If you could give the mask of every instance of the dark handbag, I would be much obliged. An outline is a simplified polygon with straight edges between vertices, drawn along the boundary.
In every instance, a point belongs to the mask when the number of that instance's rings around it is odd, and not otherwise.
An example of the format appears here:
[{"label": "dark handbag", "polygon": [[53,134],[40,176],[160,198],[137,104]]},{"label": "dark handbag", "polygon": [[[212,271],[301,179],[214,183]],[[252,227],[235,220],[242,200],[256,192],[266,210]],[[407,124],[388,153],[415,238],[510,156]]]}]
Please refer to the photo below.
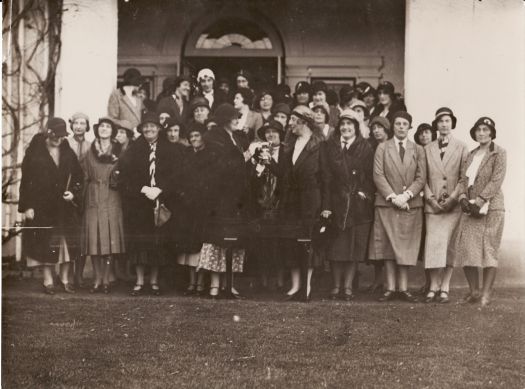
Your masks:
[{"label": "dark handbag", "polygon": [[166,223],[171,217],[172,213],[164,204],[157,201],[154,210],[154,223],[156,227],[160,227]]}]

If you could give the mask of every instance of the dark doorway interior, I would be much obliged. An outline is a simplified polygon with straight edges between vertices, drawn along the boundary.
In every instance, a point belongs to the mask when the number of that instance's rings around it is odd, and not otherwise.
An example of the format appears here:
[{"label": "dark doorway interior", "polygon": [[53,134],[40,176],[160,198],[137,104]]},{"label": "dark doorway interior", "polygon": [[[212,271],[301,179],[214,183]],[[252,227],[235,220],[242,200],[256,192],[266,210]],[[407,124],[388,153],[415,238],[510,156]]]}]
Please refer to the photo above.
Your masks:
[{"label": "dark doorway interior", "polygon": [[215,74],[217,80],[222,77],[227,78],[230,82],[231,87],[235,89],[234,80],[235,74],[241,69],[249,71],[252,75],[251,88],[257,91],[264,87],[271,87],[277,84],[278,58],[266,57],[185,57],[183,63],[183,73],[188,74],[197,74],[200,69],[205,68],[210,68]]}]

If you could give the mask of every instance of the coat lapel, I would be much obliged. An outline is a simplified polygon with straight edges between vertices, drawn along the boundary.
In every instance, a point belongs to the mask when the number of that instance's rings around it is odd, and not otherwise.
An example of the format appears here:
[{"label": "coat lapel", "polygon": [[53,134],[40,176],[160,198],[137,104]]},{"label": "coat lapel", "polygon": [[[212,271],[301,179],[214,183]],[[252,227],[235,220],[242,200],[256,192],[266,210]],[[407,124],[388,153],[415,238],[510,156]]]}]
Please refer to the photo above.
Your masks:
[{"label": "coat lapel", "polygon": [[438,167],[442,174],[445,174],[444,164],[440,157],[440,153],[438,141],[436,140],[426,147],[430,148],[429,149],[429,153],[434,166]]},{"label": "coat lapel", "polygon": [[141,117],[140,113],[141,109],[139,101],[135,107],[127,95],[123,94],[122,99],[126,105],[127,105],[130,110],[136,117],[140,122],[141,119]]},{"label": "coat lapel", "polygon": [[446,167],[450,161],[453,155],[456,155],[457,151],[458,151],[459,143],[455,141],[455,139],[451,137],[449,137],[449,143],[446,149],[442,162],[444,169],[446,169]]},{"label": "coat lapel", "polygon": [[[294,169],[297,169],[310,153],[313,148],[317,145],[317,142],[315,141],[313,136],[311,136],[307,143],[301,152],[295,164],[293,165]],[[292,150],[292,156],[293,154],[293,148]]]},{"label": "coat lapel", "polygon": [[[392,138],[392,140],[388,141],[387,146],[387,150],[390,157],[393,162],[395,167],[399,174],[403,179],[404,181],[405,177],[403,171],[404,171],[403,164],[400,157],[395,144],[395,138]],[[407,157],[407,155],[405,155],[405,160]]]}]

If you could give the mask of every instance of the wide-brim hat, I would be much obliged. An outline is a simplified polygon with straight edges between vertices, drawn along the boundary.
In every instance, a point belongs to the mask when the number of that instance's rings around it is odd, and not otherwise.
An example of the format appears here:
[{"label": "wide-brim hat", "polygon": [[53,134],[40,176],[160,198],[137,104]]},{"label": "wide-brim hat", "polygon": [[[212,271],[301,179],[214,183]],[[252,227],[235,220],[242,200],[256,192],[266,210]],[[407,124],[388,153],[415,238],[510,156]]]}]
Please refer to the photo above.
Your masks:
[{"label": "wide-brim hat", "polygon": [[495,122],[489,117],[481,117],[476,121],[474,125],[471,129],[470,132],[471,138],[475,141],[476,141],[475,136],[475,132],[478,126],[483,124],[488,126],[491,130],[491,138],[494,139],[496,138],[496,133]]},{"label": "wide-brim hat", "polygon": [[314,122],[314,114],[312,110],[308,107],[304,105],[297,105],[292,111],[291,115],[294,115],[302,119],[307,122],[310,126],[313,126]]},{"label": "wide-brim hat", "polygon": [[240,117],[241,114],[231,104],[227,103],[223,103],[217,107],[213,116],[216,122],[219,126],[223,126],[229,122]]},{"label": "wide-brim hat", "polygon": [[160,123],[159,117],[156,113],[152,112],[147,112],[143,115],[141,123],[137,126],[137,132],[142,133],[143,126],[148,123],[152,123],[157,125],[161,130],[162,126]]},{"label": "wide-brim hat", "polygon": [[52,134],[56,137],[64,137],[68,135],[67,129],[66,127],[66,123],[62,118],[56,117],[52,117],[54,118],[49,119],[46,125],[47,132],[48,134]]},{"label": "wide-brim hat", "polygon": [[264,123],[262,127],[257,130],[257,134],[260,139],[264,141],[265,137],[266,130],[270,128],[275,130],[279,133],[281,141],[284,140],[284,129],[283,125],[279,122],[275,120],[271,120],[268,122]]},{"label": "wide-brim hat", "polygon": [[431,140],[433,141],[437,139],[437,132],[433,126],[428,123],[421,123],[417,128],[417,129],[414,135],[414,141],[419,145],[423,146],[420,141],[419,138],[422,132],[427,131],[425,130],[430,130],[432,135],[431,136]]},{"label": "wide-brim hat", "polygon": [[432,127],[437,130],[437,123],[439,119],[443,116],[450,116],[452,121],[452,129],[456,128],[457,119],[454,115],[452,110],[450,108],[446,107],[441,107],[436,111],[434,120],[432,122]]},{"label": "wide-brim hat", "polygon": [[345,109],[340,113],[337,124],[335,129],[338,134],[340,133],[340,127],[342,120],[346,119],[349,120],[354,124],[356,132],[356,135],[361,135],[360,122],[358,115],[354,110],[350,109]]}]

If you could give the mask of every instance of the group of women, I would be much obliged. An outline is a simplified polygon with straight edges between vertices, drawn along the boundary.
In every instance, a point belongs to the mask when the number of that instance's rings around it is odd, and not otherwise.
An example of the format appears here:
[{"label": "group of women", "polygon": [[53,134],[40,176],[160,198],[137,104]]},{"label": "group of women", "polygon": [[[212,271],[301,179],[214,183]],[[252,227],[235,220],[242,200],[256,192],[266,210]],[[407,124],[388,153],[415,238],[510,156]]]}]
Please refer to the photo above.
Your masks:
[{"label": "group of women", "polygon": [[[315,221],[312,244],[277,238],[247,240],[233,250],[233,272],[240,273],[247,267],[256,269],[264,288],[273,274],[278,287],[284,288],[287,269],[290,276],[290,287],[282,299],[297,300],[302,286],[310,300],[312,273],[329,263],[333,279],[330,299],[354,299],[353,283],[359,261],[374,265],[375,279],[370,291],[382,290],[379,301],[401,300],[418,301],[408,290],[408,270],[423,260],[428,283],[424,287],[424,302],[448,303],[453,266],[461,266],[471,289],[464,302],[490,304],[504,221],[502,185],[506,168],[506,151],[494,143],[497,129],[493,120],[485,116],[476,121],[469,134],[480,145],[469,152],[465,144],[453,136],[457,120],[451,108],[439,108],[432,123],[419,125],[412,141],[408,138],[413,120],[391,83],[383,82],[375,89],[367,83],[342,88],[337,97],[323,82],[299,82],[292,97],[286,87],[260,91],[256,100],[247,72],[239,71],[233,93],[226,81],[216,85],[214,72],[203,68],[197,75],[198,88],[192,94],[192,79],[186,76],[167,81],[155,104],[147,104],[136,93],[142,82],[140,72],[128,68],[123,83],[109,98],[108,115],[93,125],[95,139],[91,144],[84,139],[90,128],[89,117],[79,112],[69,119],[72,135],[67,137],[67,124],[60,118],[51,118],[43,132],[34,136],[23,160],[19,209],[25,216],[24,247],[28,266],[43,267],[45,293],[55,294],[53,267],[60,263],[60,280],[65,292],[74,293],[73,282],[80,286],[86,257],[92,260],[95,278],[91,291],[109,293],[113,277],[134,276],[135,284],[130,293],[136,297],[147,291],[160,295],[159,272],[165,265],[178,264],[188,268],[186,295],[197,294],[217,298],[225,286],[226,246],[205,234],[207,222],[245,218]],[[484,269],[481,283],[477,269]],[[242,297],[233,286],[231,294]]]}]

